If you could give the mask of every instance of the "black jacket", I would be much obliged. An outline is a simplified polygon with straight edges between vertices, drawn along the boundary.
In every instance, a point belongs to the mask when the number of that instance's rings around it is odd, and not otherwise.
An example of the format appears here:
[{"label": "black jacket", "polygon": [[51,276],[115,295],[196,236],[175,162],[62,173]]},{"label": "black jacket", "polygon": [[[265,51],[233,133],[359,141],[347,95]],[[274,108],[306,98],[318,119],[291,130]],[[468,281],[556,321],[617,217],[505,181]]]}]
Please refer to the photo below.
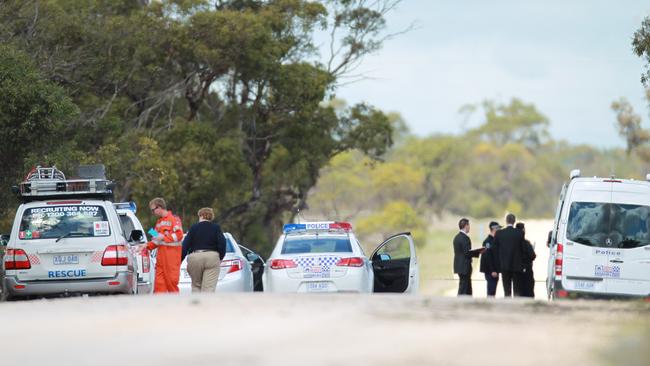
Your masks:
[{"label": "black jacket", "polygon": [[224,258],[226,251],[226,240],[219,225],[215,223],[207,221],[202,221],[191,226],[183,241],[182,248],[182,260],[189,254],[196,250],[212,250],[218,252],[221,260]]},{"label": "black jacket", "polygon": [[502,272],[522,272],[523,268],[524,238],[523,232],[511,226],[505,228],[498,231],[495,235],[494,241],[495,247],[498,253],[500,270]]},{"label": "black jacket", "polygon": [[481,254],[480,265],[480,272],[485,273],[500,272],[498,262],[498,253],[494,245],[494,238],[489,234],[483,242],[483,247],[487,249]]},{"label": "black jacket", "polygon": [[522,259],[524,267],[528,268],[532,268],[533,261],[535,260],[536,256],[536,254],[532,245],[528,240],[524,240],[524,254]]},{"label": "black jacket", "polygon": [[454,273],[459,274],[466,275],[471,274],[472,270],[471,261],[472,253],[470,252],[471,248],[471,240],[468,235],[461,232],[458,232],[453,241],[454,251]]}]

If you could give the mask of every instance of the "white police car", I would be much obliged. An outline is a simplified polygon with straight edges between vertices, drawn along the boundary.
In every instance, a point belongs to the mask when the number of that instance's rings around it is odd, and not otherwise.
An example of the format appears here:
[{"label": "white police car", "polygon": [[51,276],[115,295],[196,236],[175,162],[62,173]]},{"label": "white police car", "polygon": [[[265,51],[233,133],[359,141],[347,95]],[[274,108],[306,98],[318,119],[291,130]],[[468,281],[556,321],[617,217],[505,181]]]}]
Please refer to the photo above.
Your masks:
[{"label": "white police car", "polygon": [[145,244],[147,242],[143,227],[141,223],[136,215],[137,209],[135,202],[122,202],[118,203],[114,203],[121,225],[124,237],[127,238],[130,250],[134,256],[137,263],[138,273],[138,294],[149,294],[153,292],[155,277],[155,254],[156,250],[152,251],[146,250],[140,250],[140,245]]},{"label": "white police car", "polygon": [[343,222],[312,222],[306,223],[285,225],[284,230],[267,262],[263,278],[264,292],[356,292],[360,293],[381,292],[403,292],[412,293],[418,291],[419,275],[414,243],[410,233],[399,233],[388,238],[376,248],[370,258],[366,257],[359,242],[353,233],[351,224]]},{"label": "white police car", "polygon": [[17,210],[3,262],[5,273],[3,281],[3,297],[8,299],[52,295],[115,293],[132,294],[137,292],[137,265],[121,229],[119,219],[113,204],[108,199],[112,196],[111,182],[101,178],[67,180],[61,171],[54,168],[38,168],[34,169],[15,191],[23,202]]},{"label": "white police car", "polygon": [[650,173],[644,181],[612,178],[580,177],[580,170],[573,170],[570,176],[570,181],[562,189],[556,213],[549,256],[547,286],[549,298],[586,297],[641,297],[650,298],[650,181]]}]

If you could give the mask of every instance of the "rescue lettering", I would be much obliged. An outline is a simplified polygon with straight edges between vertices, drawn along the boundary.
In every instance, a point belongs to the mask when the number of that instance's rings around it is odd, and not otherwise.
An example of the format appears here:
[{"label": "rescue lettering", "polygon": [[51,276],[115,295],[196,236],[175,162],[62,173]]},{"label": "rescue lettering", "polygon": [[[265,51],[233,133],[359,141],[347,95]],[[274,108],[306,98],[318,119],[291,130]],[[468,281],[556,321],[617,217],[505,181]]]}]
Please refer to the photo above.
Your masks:
[{"label": "rescue lettering", "polygon": [[86,270],[84,269],[80,269],[76,270],[66,270],[48,271],[48,278],[57,278],[78,277],[85,277],[86,275]]}]

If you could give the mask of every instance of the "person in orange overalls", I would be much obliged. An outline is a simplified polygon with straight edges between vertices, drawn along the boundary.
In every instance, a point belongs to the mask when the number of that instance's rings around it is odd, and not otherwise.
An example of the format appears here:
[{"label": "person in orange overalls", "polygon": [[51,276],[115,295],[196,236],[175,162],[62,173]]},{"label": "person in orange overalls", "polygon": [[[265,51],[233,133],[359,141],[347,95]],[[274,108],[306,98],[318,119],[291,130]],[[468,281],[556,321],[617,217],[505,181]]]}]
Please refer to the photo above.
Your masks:
[{"label": "person in orange overalls", "polygon": [[155,272],[154,293],[165,293],[167,292],[176,293],[180,292],[178,287],[180,272],[183,233],[182,224],[180,218],[172,214],[172,212],[166,208],[166,202],[161,198],[155,198],[148,203],[152,213],[159,217],[154,228],[159,233],[152,240],[145,245],[148,250],[158,249],[156,260]]}]

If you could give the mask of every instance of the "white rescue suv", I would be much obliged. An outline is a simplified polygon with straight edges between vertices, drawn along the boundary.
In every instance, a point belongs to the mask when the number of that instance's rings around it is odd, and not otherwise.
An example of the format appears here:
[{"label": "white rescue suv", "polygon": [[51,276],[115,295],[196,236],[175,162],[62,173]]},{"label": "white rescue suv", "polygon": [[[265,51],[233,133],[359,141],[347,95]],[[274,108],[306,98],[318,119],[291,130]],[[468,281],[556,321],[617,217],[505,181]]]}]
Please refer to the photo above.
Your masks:
[{"label": "white rescue suv", "polygon": [[[3,297],[9,299],[80,294],[132,294],[137,292],[137,265],[120,225],[120,221],[112,202],[112,182],[103,177],[103,166],[80,166],[79,173],[80,179],[68,180],[63,173],[54,167],[50,168],[37,167],[30,172],[23,183],[13,188],[23,203],[18,207],[2,265],[5,272],[3,283]],[[135,238],[143,233],[130,233]]]}]

